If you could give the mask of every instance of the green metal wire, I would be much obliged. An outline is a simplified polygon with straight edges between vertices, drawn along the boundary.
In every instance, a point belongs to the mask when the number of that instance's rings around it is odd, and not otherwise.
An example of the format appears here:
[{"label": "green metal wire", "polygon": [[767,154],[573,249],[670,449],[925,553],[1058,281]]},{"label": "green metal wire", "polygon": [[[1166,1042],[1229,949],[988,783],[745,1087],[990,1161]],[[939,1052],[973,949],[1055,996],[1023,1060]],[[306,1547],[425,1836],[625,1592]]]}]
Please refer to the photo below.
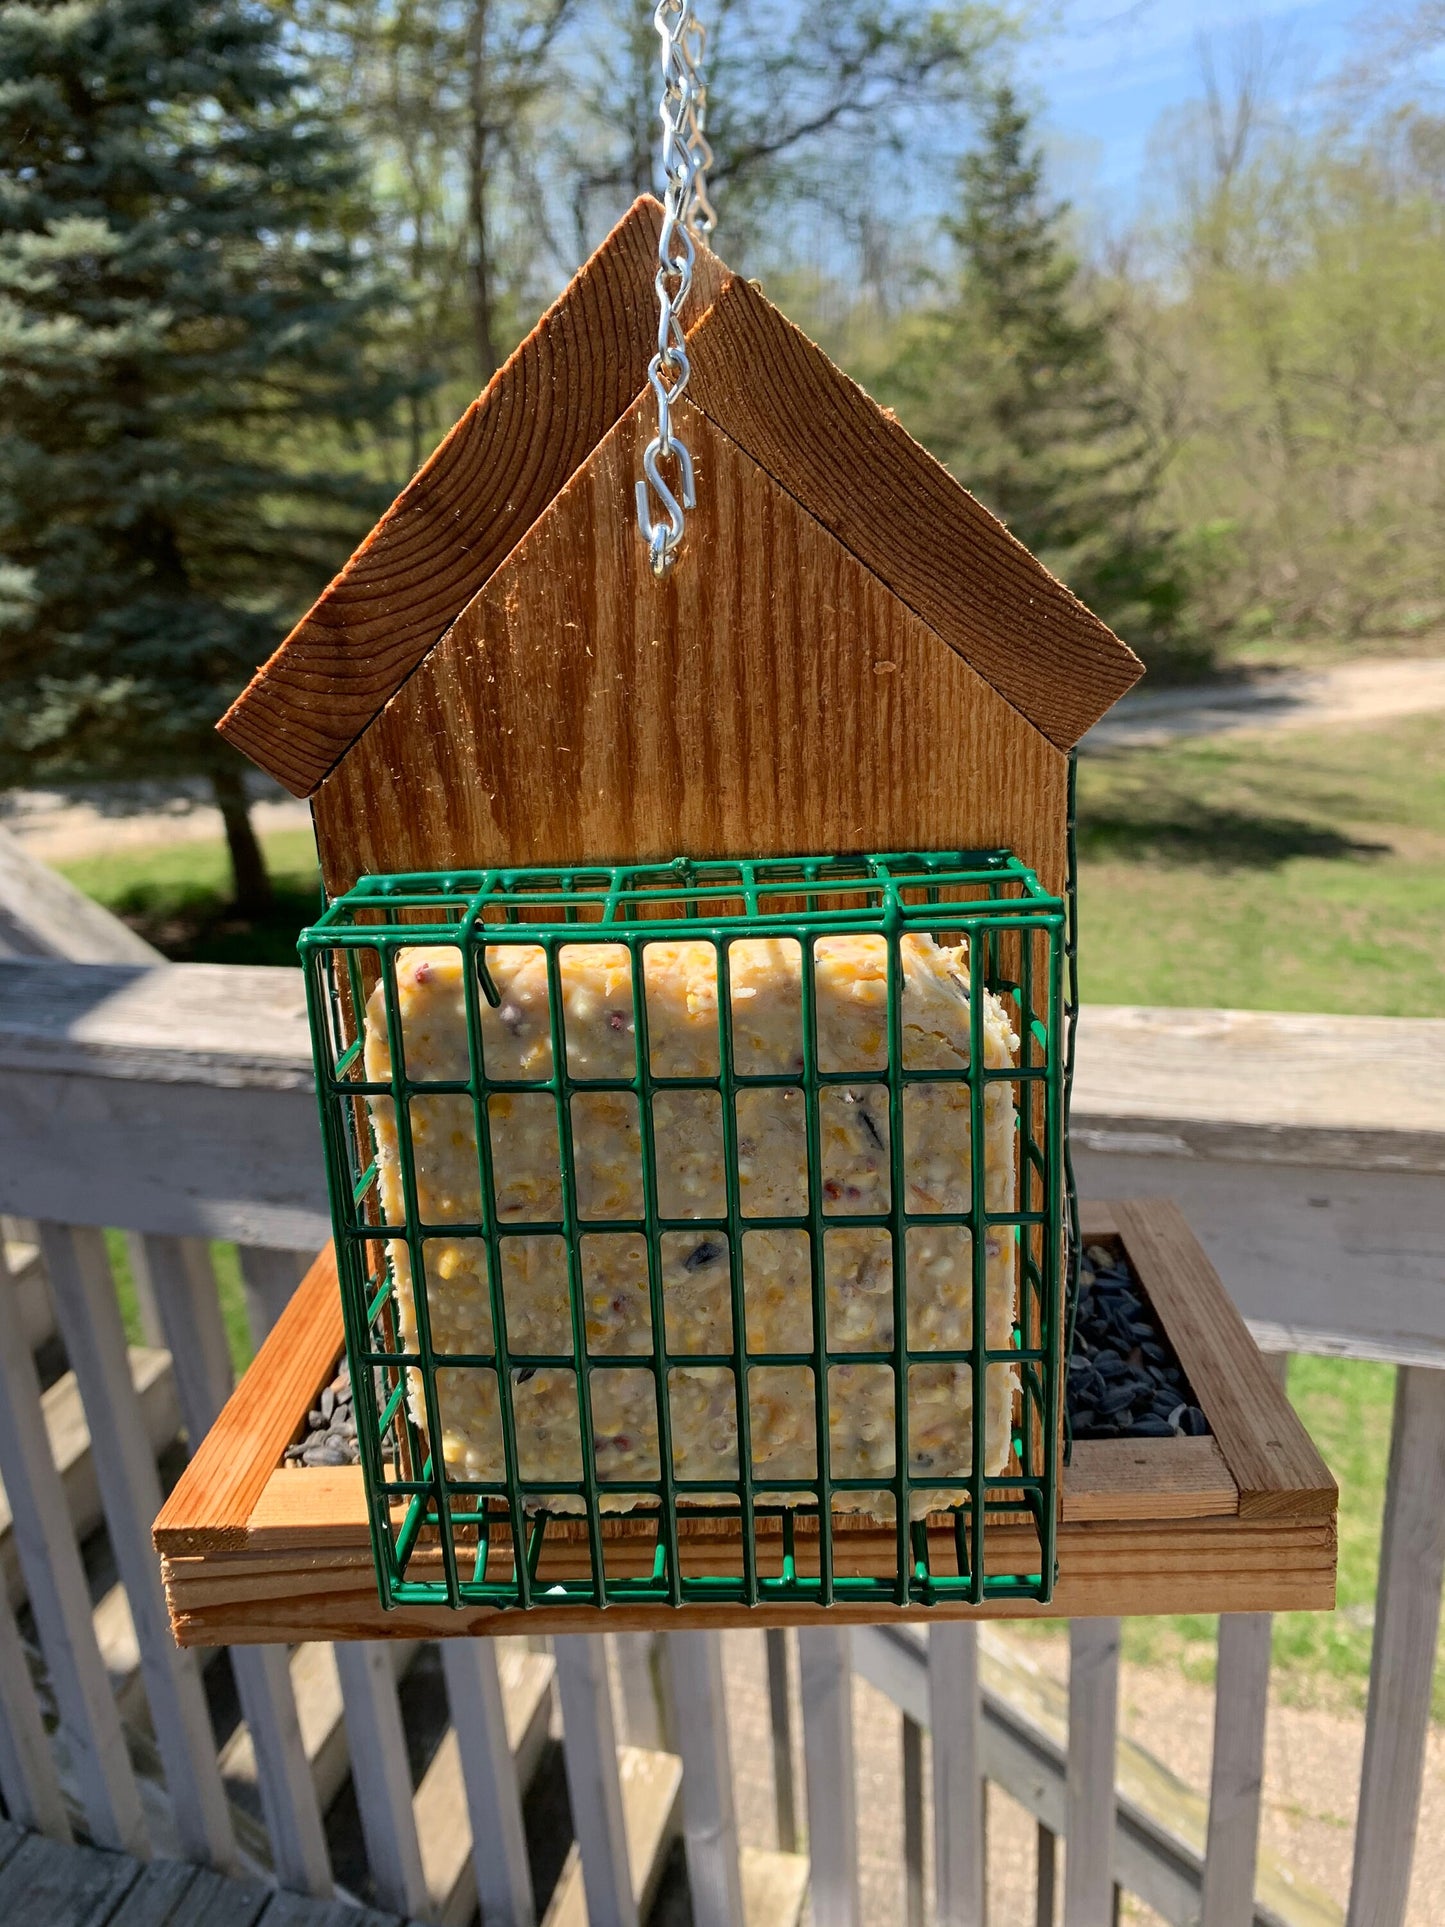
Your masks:
[{"label": "green metal wire", "polygon": [[[524,1608],[536,1603],[548,1523],[579,1506],[587,1528],[587,1575],[547,1584],[546,1604],[876,1603],[883,1607],[1052,1597],[1058,1500],[1055,1450],[1062,1398],[1066,1192],[1074,1221],[1065,1131],[1071,1053],[1064,1017],[1073,1007],[1071,806],[1070,895],[1057,899],[1007,850],[370,876],[328,905],[301,940],[360,1451],[381,1603]],[[886,941],[887,1066],[879,1071],[823,1070],[819,1055],[814,949],[821,936],[876,933]],[[643,957],[648,944],[691,939],[711,944],[718,962],[716,1074],[665,1076],[652,1069]],[[802,1068],[785,1072],[739,1072],[733,1046],[729,946],[742,938],[791,939],[802,957]],[[636,1061],[631,1076],[576,1077],[567,1058],[560,949],[585,941],[625,945],[630,961]],[[903,937],[911,931],[966,940],[971,1054],[966,1072],[913,1069],[903,1064]],[[466,1078],[422,1081],[409,1073],[396,983],[397,953],[417,945],[460,950],[469,1048]],[[803,1109],[809,1197],[801,1214],[745,1215],[738,1163],[737,1099],[752,1088],[795,1092]],[[910,1084],[966,1085],[971,1129],[971,1191],[965,1212],[908,1211],[904,1095]],[[667,1090],[711,1092],[720,1108],[725,1198],[717,1215],[673,1218],[659,1204],[653,1097]],[[481,1000],[499,1001],[486,953],[509,944],[541,949],[547,973],[552,1064],[546,1078],[491,1077],[481,1049]],[[887,1209],[839,1216],[825,1210],[820,1103],[833,1086],[884,1090],[889,1124]],[[492,1101],[522,1091],[553,1101],[563,1195],[558,1218],[525,1223],[498,1216],[490,1122]],[[971,1234],[973,1314],[970,1344],[954,1351],[918,1350],[907,1342],[907,1238],[911,1227],[963,1226]],[[893,1335],[887,1348],[838,1351],[827,1342],[826,1235],[842,1226],[886,1230],[893,1258]],[[573,1099],[594,1092],[627,1093],[637,1105],[642,1171],[640,1217],[589,1219],[579,1209]],[[742,1249],[745,1233],[772,1228],[806,1236],[811,1259],[812,1346],[798,1353],[749,1348]],[[669,1352],[661,1240],[671,1232],[712,1232],[727,1243],[733,1343],[717,1356]],[[651,1354],[588,1354],[581,1241],[586,1234],[639,1233],[646,1245]],[[467,1224],[422,1221],[410,1109],[418,1097],[466,1097],[475,1129],[480,1217]],[[504,1282],[507,1240],[544,1233],[566,1247],[572,1350],[526,1354],[508,1344]],[[433,1341],[424,1245],[430,1236],[485,1242],[492,1335],[490,1351],[441,1353]],[[812,1372],[816,1476],[763,1477],[755,1469],[748,1386],[751,1371],[780,1366]],[[891,1371],[895,1462],[891,1477],[835,1475],[830,1454],[831,1373],[841,1365]],[[678,1365],[727,1372],[736,1413],[737,1461],[731,1477],[681,1476],[672,1451],[671,1374]],[[967,1366],[972,1388],[972,1469],[953,1479],[911,1463],[909,1373],[918,1364]],[[592,1430],[592,1376],[617,1369],[651,1373],[657,1414],[657,1477],[600,1477]],[[544,1480],[524,1476],[514,1395],[521,1373],[566,1370],[576,1384],[580,1477]],[[448,1470],[443,1454],[439,1370],[489,1372],[497,1383],[502,1465],[496,1480],[464,1480]],[[872,1577],[836,1570],[835,1501],[891,1487],[896,1527],[895,1571]],[[989,1084],[1012,1084],[1017,1095],[1019,1188],[1012,1210],[989,1211],[984,1167]],[[608,1569],[602,1501],[643,1502],[655,1539],[649,1571],[637,1576]],[[988,1345],[986,1290],[990,1235],[1014,1242],[1018,1281],[1017,1318],[1007,1348]],[[988,1371],[1012,1367],[1020,1382],[1011,1462],[1002,1474],[985,1473]],[[687,1573],[680,1526],[691,1516],[739,1521],[737,1571]],[[404,1219],[382,1222],[378,1158],[366,1106],[392,1106]],[[380,983],[391,1067],[384,1082],[368,1081],[358,1033],[368,985]],[[984,990],[1003,998],[1021,1042],[1017,1065],[989,1069],[984,1060]],[[954,1519],[952,1571],[910,1509],[916,1489],[945,1494]],[[416,1350],[407,1350],[383,1251],[393,1241],[407,1249],[415,1303]],[[1002,1571],[989,1525],[1032,1522],[1031,1552]],[[758,1521],[781,1521],[780,1569],[761,1570]],[[799,1571],[796,1516],[809,1517],[816,1533],[817,1572]]]},{"label": "green metal wire", "polygon": [[[1079,1007],[1077,853],[1077,748],[1070,750],[1068,760],[1066,822],[1067,851],[1065,900],[1066,914],[1064,949],[1066,980],[1064,1009],[1063,1122],[1063,1158],[1066,1204],[1065,1338],[1062,1368],[1066,1376],[1073,1351],[1082,1252],[1078,1192],[1072,1155],[1071,1110]],[[1064,1462],[1071,1462],[1073,1442],[1072,1423],[1065,1400]]]}]

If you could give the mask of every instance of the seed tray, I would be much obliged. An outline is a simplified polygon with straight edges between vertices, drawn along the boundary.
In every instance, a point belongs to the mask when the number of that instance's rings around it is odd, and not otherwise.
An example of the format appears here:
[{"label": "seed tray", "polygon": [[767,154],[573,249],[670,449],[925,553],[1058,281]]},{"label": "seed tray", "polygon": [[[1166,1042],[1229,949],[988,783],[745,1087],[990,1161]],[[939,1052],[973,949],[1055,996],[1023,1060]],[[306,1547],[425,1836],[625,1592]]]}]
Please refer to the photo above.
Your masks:
[{"label": "seed tray", "polygon": [[[1337,1490],[1181,1213],[1165,1200],[1084,1207],[1084,1240],[1127,1259],[1209,1425],[1204,1436],[1079,1439],[1061,1481],[1057,1582],[1049,1604],[1007,1599],[925,1605],[835,1604],[549,1606],[547,1587],[584,1571],[590,1556],[584,1521],[551,1518],[531,1528],[527,1550],[536,1583],[528,1630],[794,1624],[915,1619],[1328,1609],[1334,1602]],[[512,1632],[520,1623],[511,1609],[403,1606],[384,1612],[377,1597],[361,1472],[357,1466],[303,1466],[284,1462],[335,1375],[343,1342],[334,1260],[323,1252],[171,1495],[154,1528],[175,1634],[185,1646],[331,1638],[424,1637]],[[840,1574],[891,1572],[897,1552],[894,1524],[855,1516],[835,1523],[832,1560]],[[739,1521],[682,1518],[678,1530],[690,1571],[735,1571],[742,1541]],[[657,1520],[630,1514],[605,1522],[607,1568],[621,1575],[651,1571],[657,1549]],[[816,1525],[758,1520],[759,1564],[793,1558],[799,1571],[817,1570]],[[937,1513],[927,1523],[930,1558],[943,1570],[951,1555],[953,1520]],[[993,1528],[999,1561],[1011,1558],[1010,1526]],[[503,1525],[494,1556],[511,1556]]]}]

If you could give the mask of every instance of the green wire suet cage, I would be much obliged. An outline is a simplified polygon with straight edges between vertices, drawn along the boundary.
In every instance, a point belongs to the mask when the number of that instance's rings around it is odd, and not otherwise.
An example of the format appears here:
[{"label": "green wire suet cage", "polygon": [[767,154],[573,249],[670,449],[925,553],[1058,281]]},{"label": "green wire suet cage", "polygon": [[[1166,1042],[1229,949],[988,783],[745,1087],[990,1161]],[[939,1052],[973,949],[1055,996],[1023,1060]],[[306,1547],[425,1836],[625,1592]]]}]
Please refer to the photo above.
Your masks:
[{"label": "green wire suet cage", "polygon": [[[1065,1315],[1065,904],[1006,850],[364,877],[301,936],[357,1429],[378,1582],[384,1605],[857,1603],[900,1606],[1006,1598],[1047,1602],[1054,1586]],[[842,939],[867,941],[881,960],[885,1046],[868,1066],[834,1064],[820,1041],[820,972]],[[739,1046],[736,960],[747,943],[782,946],[797,962],[800,1044],[795,1062],[760,1069]],[[665,945],[701,946],[716,985],[711,1061],[659,1070],[649,969]],[[948,948],[968,1031],[965,1061],[943,1068],[910,1062],[904,1039],[907,968],[924,941]],[[749,1236],[805,1243],[810,1343],[751,1347]],[[924,1343],[910,1291],[912,1240],[929,1235],[967,1253],[972,1298],[964,1344]],[[795,1119],[807,1182],[788,1210],[757,1211],[745,1196],[742,1117],[763,1102]],[[588,1334],[588,1250],[623,1238],[637,1258],[644,1351],[598,1346]],[[837,1337],[828,1241],[842,1229],[886,1252],[886,1293],[868,1348]],[[917,1208],[909,1119],[932,1102],[959,1112],[970,1149],[957,1209]],[[714,1350],[678,1350],[669,1325],[669,1280],[681,1239],[716,1270],[727,1316]],[[625,987],[607,1042],[631,1061],[578,1062],[563,974],[599,961],[607,945]],[[588,1191],[586,1119],[596,1104],[622,1105],[635,1124],[639,1184],[603,1211]],[[508,1190],[500,1121],[522,1105],[555,1136],[555,1192],[536,1216]],[[769,1466],[753,1421],[766,1373],[808,1388],[814,1458]],[[509,1267],[546,1246],[565,1269],[565,1326],[541,1349],[508,1294]],[[909,1402],[944,1381],[977,1388],[953,1468],[921,1463]],[[688,1146],[657,1120],[712,1118],[723,1166],[721,1192],[680,1212],[665,1173]],[[878,1190],[849,1202],[829,1176],[829,1119],[842,1104],[878,1146]],[[509,1008],[502,989],[527,959],[537,976],[542,1043],[525,1072],[490,1040]],[[609,1470],[599,1412],[642,1372],[655,1427],[620,1474]],[[679,1453],[679,1399],[705,1381],[731,1406],[732,1452]],[[418,956],[450,959],[455,1038],[443,1050],[415,1004]],[[474,1255],[482,1297],[461,1348],[435,1250]],[[553,1387],[549,1424],[573,1427],[562,1473],[539,1477],[529,1454],[538,1385]],[[451,1387],[463,1385],[496,1433],[492,1459],[446,1445]],[[840,1405],[887,1415],[867,1471],[839,1457]],[[1003,1462],[987,1464],[990,1373],[1008,1374]],[[426,1178],[442,1119],[445,1153],[465,1167],[443,1210]],[[1015,1288],[1006,1328],[990,1327],[989,1264],[1005,1263]],[[991,1198],[984,1146],[1006,1119],[1010,1182]],[[1000,1008],[1017,1042],[1009,1062],[987,1062],[985,1017]],[[571,1577],[538,1581],[542,1553],[564,1539],[576,1548]],[[851,1550],[863,1526],[887,1557],[863,1570]],[[871,1370],[874,1405],[852,1391]]]}]

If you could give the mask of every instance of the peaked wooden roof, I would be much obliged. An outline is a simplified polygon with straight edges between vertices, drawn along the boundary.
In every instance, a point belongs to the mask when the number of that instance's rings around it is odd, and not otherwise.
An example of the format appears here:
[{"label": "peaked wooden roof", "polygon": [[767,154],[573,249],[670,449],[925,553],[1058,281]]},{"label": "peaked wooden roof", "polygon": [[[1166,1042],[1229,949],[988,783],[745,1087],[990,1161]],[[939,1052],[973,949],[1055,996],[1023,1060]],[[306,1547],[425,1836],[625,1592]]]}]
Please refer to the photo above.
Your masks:
[{"label": "peaked wooden roof", "polygon": [[[618,224],[222,720],[219,731],[296,795],[312,794],[638,396],[655,340],[654,284],[659,206],[645,197]],[[700,249],[694,297],[700,317],[689,332],[690,399],[1052,742],[1070,747],[1143,672],[1138,659],[886,412],[748,284]],[[633,504],[623,495],[617,513],[631,520]]]}]

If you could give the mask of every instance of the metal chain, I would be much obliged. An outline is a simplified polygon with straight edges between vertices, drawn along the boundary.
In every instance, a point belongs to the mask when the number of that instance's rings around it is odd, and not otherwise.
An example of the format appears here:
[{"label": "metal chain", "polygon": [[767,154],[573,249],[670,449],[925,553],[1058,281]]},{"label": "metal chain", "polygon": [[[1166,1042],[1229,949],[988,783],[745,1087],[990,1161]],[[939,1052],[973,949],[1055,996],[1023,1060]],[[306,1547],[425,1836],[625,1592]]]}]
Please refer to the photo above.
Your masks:
[{"label": "metal chain", "polygon": [[[684,511],[696,507],[691,454],[673,432],[672,409],[687,387],[690,371],[681,314],[691,288],[696,242],[707,239],[716,222],[706,189],[706,171],[713,157],[704,133],[706,91],[699,73],[706,32],[693,13],[692,0],[659,0],[653,19],[660,38],[663,85],[660,108],[665,195],[655,283],[659,306],[658,345],[647,374],[659,411],[657,431],[643,456],[644,478],[636,483],[637,517],[655,575],[662,578],[673,564],[684,531]],[[663,476],[664,463],[672,469],[676,488]],[[653,500],[662,511],[654,518]]]}]

